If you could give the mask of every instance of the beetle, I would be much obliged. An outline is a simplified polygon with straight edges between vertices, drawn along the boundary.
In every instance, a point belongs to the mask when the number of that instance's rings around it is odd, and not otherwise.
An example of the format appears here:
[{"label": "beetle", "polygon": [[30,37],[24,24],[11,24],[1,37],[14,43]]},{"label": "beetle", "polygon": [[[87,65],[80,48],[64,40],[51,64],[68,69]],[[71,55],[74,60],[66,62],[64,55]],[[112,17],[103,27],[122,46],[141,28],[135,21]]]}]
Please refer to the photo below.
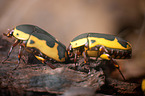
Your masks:
[{"label": "beetle", "polygon": [[84,63],[89,63],[89,57],[96,57],[96,59],[100,57],[101,59],[105,60],[109,60],[113,62],[114,66],[118,69],[122,76],[124,80],[126,80],[125,79],[119,68],[119,66],[115,60],[113,59],[122,59],[131,58],[132,49],[131,44],[127,41],[121,38],[111,35],[107,34],[95,33],[83,33],[76,37],[71,41],[69,46],[67,50],[70,58],[74,58],[75,65],[76,67],[77,57],[82,56],[84,57]]},{"label": "beetle", "polygon": [[16,39],[15,43],[12,45],[9,51],[6,59],[2,61],[4,62],[3,63],[8,59],[14,47],[19,44],[20,46],[19,52],[18,55],[18,63],[20,63],[21,55],[22,57],[22,52],[24,49],[29,52],[33,54],[36,58],[42,62],[42,63],[47,64],[52,68],[54,69],[55,68],[52,64],[47,62],[47,61],[52,60],[50,61],[54,60],[58,62],[65,62],[67,59],[67,53],[65,45],[64,45],[59,41],[47,32],[46,31],[42,29],[37,26],[28,24],[22,24],[24,25],[19,25],[14,28],[11,30],[6,34],[4,33],[5,36],[10,37],[15,37]]}]

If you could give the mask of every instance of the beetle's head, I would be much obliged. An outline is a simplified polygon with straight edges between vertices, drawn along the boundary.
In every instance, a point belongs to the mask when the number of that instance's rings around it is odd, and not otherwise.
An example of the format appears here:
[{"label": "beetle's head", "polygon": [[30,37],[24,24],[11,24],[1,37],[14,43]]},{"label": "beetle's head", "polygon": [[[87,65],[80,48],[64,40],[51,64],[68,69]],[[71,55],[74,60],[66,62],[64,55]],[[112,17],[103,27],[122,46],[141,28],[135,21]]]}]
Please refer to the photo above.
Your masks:
[{"label": "beetle's head", "polygon": [[12,29],[13,30],[8,29],[8,33],[6,34],[7,33],[3,33],[3,35],[8,37],[12,37],[13,35],[14,30]]}]

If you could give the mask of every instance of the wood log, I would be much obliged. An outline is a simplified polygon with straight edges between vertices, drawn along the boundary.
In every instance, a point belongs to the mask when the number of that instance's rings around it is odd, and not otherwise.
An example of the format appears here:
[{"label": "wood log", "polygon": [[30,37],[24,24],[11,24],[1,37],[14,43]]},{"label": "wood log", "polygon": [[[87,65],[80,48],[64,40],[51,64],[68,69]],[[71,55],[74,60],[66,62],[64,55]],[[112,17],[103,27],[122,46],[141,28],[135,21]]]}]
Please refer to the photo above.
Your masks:
[{"label": "wood log", "polygon": [[[17,65],[16,59],[17,53],[17,51],[13,52],[15,54],[12,54],[10,59],[4,64],[1,63],[1,62],[6,56],[7,52],[3,51],[0,51],[0,52],[4,54],[0,54],[0,88],[0,94],[3,96],[34,96],[32,95],[39,96],[55,96],[59,94],[64,94],[62,95],[67,96],[67,94],[70,94],[77,93],[73,96],[77,95],[90,94],[90,96],[98,95],[97,93],[107,94],[112,95],[134,95],[139,96],[143,95],[140,88],[140,84],[135,83],[131,83],[117,80],[106,77],[106,74],[104,74],[105,69],[104,71],[100,66],[99,67],[96,62],[91,63],[92,67],[92,69],[89,73],[85,72],[80,72],[82,71],[70,69],[75,64],[69,64],[57,63],[54,65],[58,67],[54,70],[49,67],[49,66],[42,64],[29,64],[21,63],[17,69],[13,70]],[[97,65],[98,67],[99,68],[95,68]],[[81,91],[76,91],[78,90],[83,90]],[[34,59],[29,59],[32,60]]]}]

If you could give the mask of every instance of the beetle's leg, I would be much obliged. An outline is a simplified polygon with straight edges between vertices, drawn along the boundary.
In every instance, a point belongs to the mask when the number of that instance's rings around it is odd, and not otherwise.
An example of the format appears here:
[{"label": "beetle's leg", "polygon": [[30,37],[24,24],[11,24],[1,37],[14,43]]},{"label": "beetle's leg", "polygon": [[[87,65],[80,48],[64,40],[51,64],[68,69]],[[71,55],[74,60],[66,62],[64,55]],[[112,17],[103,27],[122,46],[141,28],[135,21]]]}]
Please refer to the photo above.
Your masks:
[{"label": "beetle's leg", "polygon": [[120,73],[124,80],[125,80],[125,78],[122,73],[120,69],[119,70],[119,66],[117,62],[112,58],[111,57],[109,54],[103,53],[105,54],[101,54],[100,57],[101,58],[105,60],[111,60],[113,63],[116,69],[117,68],[118,69]]},{"label": "beetle's leg", "polygon": [[50,63],[45,61],[44,59],[44,63],[48,65],[50,68],[55,69],[56,67]]},{"label": "beetle's leg", "polygon": [[22,53],[24,49],[24,46],[25,44],[23,40],[23,44],[22,42],[19,49],[18,58],[18,65],[12,70],[15,70],[19,67],[20,61],[22,59],[24,63],[26,63],[24,59],[20,57],[22,56]]},{"label": "beetle's leg", "polygon": [[84,63],[86,64],[88,61],[86,54],[86,51],[83,51]]},{"label": "beetle's leg", "polygon": [[26,63],[24,59],[22,58],[21,58],[23,50],[24,50],[23,46],[20,45],[20,47],[18,57],[18,65],[20,63],[20,59],[22,59],[24,63]]},{"label": "beetle's leg", "polygon": [[100,55],[104,53],[108,53],[108,51],[104,46],[100,46],[99,51],[99,53]]},{"label": "beetle's leg", "polygon": [[105,54],[101,54],[100,57],[101,59],[106,60],[111,60],[111,56],[109,54],[103,53]]},{"label": "beetle's leg", "polygon": [[77,57],[77,53],[75,53],[74,61],[75,65],[75,69],[76,71],[76,67]]},{"label": "beetle's leg", "polygon": [[16,70],[19,66],[22,53],[22,47],[21,45],[19,50],[18,57],[18,65],[12,70]]},{"label": "beetle's leg", "polygon": [[117,68],[123,78],[125,82],[125,78],[121,71],[117,62],[112,58],[111,59],[111,60],[116,68],[116,70]]},{"label": "beetle's leg", "polygon": [[20,61],[22,54],[22,46],[20,46],[18,57],[18,63],[19,65]]},{"label": "beetle's leg", "polygon": [[73,50],[71,45],[70,44],[67,50],[68,55],[70,58],[73,57],[73,53],[72,50]]},{"label": "beetle's leg", "polygon": [[36,58],[44,64],[47,64],[50,68],[54,69],[57,68],[50,63],[46,62],[46,61],[43,57],[37,56],[35,55]]},{"label": "beetle's leg", "polygon": [[87,70],[88,70],[88,73],[89,75],[91,70],[90,67],[91,69],[89,59],[86,54],[86,51],[82,51],[84,52],[82,53],[84,58],[84,62],[86,66],[87,67],[83,67]]},{"label": "beetle's leg", "polygon": [[20,47],[18,57],[18,64],[20,61],[21,58],[22,59],[24,63],[26,63],[24,59],[20,57],[22,56],[22,53],[24,49],[24,47],[27,51],[27,48],[25,48],[27,43],[27,41],[23,41],[20,45]]},{"label": "beetle's leg", "polygon": [[9,51],[6,59],[1,62],[4,63],[9,57],[13,49],[16,45],[20,43],[20,40],[16,39],[15,43],[12,45]]}]

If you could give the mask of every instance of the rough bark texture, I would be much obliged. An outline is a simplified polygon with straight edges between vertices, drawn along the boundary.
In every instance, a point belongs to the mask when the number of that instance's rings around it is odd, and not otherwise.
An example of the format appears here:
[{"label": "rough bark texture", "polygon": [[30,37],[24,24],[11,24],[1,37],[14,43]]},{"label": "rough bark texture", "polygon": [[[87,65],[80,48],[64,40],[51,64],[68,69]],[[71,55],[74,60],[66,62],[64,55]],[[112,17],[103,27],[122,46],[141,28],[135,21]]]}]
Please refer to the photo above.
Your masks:
[{"label": "rough bark texture", "polygon": [[[15,51],[5,64],[0,63],[0,94],[3,96],[43,96],[54,96],[58,95],[63,94],[63,96],[98,96],[106,94],[113,95],[134,95],[139,96],[143,95],[140,88],[140,84],[134,83],[130,83],[117,80],[106,77],[108,75],[104,74],[105,72],[102,67],[97,65],[98,62],[91,62],[92,68],[92,69],[89,73],[85,72],[81,72],[85,69],[82,69],[78,67],[77,69],[79,70],[75,70],[69,68],[74,68],[74,64],[63,64],[57,63],[54,65],[58,67],[54,70],[49,67],[49,66],[42,64],[29,64],[21,63],[17,69],[13,70],[17,65],[16,58],[17,55]],[[1,55],[0,62],[6,57],[7,52],[3,51]],[[78,62],[82,62],[81,60]],[[14,49],[17,50],[17,49],[18,48]],[[80,70],[81,70],[82,71],[77,71]],[[97,93],[102,93],[100,94]]]},{"label": "rough bark texture", "polygon": [[[26,65],[20,64],[20,65],[16,70],[12,70],[14,66],[11,65],[13,64],[1,64],[0,73],[1,74],[0,78],[1,84],[1,88],[6,88],[11,89],[11,88],[13,89],[9,91],[13,91],[19,92],[21,93],[21,95],[26,92],[39,92],[50,93],[61,94],[65,92],[68,88],[73,87],[87,87],[92,88],[98,90],[100,90],[100,87],[105,84],[105,77],[103,71],[101,70],[97,72],[90,73],[90,74],[73,70],[66,67],[62,67],[54,69],[54,70],[49,68],[47,65],[45,66],[39,64],[31,65]],[[13,92],[12,93],[11,95],[14,95]]]}]

